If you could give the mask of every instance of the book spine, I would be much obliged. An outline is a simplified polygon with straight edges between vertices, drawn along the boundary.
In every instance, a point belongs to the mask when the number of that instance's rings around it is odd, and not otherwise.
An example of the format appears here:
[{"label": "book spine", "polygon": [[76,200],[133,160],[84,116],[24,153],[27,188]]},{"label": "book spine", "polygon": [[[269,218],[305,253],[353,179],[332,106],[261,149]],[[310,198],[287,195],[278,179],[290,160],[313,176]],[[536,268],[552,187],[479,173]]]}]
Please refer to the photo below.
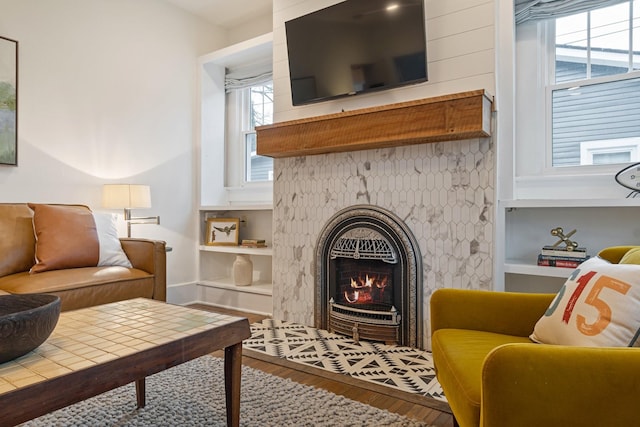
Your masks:
[{"label": "book spine", "polygon": [[555,257],[551,257],[539,256],[538,258],[537,265],[542,266],[548,266],[568,268],[575,268],[579,266],[585,259],[563,259]]},{"label": "book spine", "polygon": [[554,250],[542,249],[541,251],[541,255],[552,256],[564,257],[575,258],[586,258],[586,252],[578,251],[570,251]]},{"label": "book spine", "polygon": [[560,260],[573,261],[582,262],[590,258],[591,257],[587,255],[583,257],[576,257],[556,256],[548,255],[540,254],[539,256],[538,254],[538,259],[549,260]]},{"label": "book spine", "polygon": [[[544,245],[542,248],[544,250],[552,250],[557,251],[568,252],[569,250],[567,247],[559,246]],[[573,249],[572,248],[571,252],[586,252],[586,247],[577,247]]]}]

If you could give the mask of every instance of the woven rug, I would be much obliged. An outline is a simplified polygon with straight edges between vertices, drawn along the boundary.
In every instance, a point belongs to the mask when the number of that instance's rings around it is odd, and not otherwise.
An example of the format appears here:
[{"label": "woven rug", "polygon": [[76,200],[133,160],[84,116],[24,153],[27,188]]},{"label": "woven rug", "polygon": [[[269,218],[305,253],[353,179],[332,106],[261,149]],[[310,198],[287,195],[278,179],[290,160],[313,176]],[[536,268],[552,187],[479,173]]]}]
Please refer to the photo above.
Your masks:
[{"label": "woven rug", "polygon": [[431,353],[418,349],[372,342],[361,341],[357,343],[347,336],[330,333],[325,330],[269,318],[251,325],[252,337],[243,342],[244,349],[284,359],[299,364],[350,377],[404,392],[433,399],[440,402],[446,402],[443,391],[436,377]]},{"label": "woven rug", "polygon": [[[33,420],[21,425],[31,427],[112,426],[226,426],[223,360],[209,355],[148,377],[146,381],[146,407],[141,409],[136,409],[135,387],[130,384]],[[243,366],[242,373],[240,426],[397,426],[418,427],[426,424],[318,389]]]}]

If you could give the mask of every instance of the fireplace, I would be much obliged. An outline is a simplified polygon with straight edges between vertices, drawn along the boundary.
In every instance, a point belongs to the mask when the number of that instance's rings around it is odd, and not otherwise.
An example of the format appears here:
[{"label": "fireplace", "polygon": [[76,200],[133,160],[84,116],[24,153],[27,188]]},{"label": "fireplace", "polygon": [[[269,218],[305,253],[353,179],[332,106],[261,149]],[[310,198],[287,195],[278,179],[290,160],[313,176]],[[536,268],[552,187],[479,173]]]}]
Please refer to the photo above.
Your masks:
[{"label": "fireplace", "polygon": [[422,269],[420,252],[415,238],[403,221],[392,213],[376,206],[358,205],[341,210],[328,221],[319,237],[316,247],[316,275],[315,320],[316,327],[351,336],[356,340],[362,339],[422,348]]},{"label": "fireplace", "polygon": [[[417,255],[419,276],[416,280],[421,308],[409,311],[409,316],[398,306],[403,322],[413,316],[419,325],[404,327],[403,334],[408,329],[422,330],[423,348],[430,348],[429,297],[436,288],[458,288],[491,289],[493,285],[493,238],[495,219],[496,147],[490,133],[494,120],[491,95],[484,91],[470,93],[450,94],[421,101],[352,110],[312,117],[313,111],[306,109],[286,111],[279,118],[295,119],[258,128],[258,153],[274,157],[273,206],[273,317],[310,326],[327,325],[328,298],[321,284],[326,278],[328,260],[319,254],[330,236],[325,224],[340,222],[335,213],[352,205],[378,206],[393,212],[411,231],[405,241],[417,240],[420,250],[405,245]],[[456,102],[465,98],[469,102]]]}]

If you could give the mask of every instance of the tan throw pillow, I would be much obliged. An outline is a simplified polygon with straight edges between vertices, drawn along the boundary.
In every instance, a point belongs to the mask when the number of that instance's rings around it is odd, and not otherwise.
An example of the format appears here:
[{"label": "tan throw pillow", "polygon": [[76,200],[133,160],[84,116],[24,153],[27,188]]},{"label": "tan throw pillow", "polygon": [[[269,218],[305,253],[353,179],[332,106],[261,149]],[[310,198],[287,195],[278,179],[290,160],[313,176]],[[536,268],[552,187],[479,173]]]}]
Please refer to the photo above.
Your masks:
[{"label": "tan throw pillow", "polygon": [[34,211],[33,222],[34,232],[36,239],[36,246],[35,253],[36,263],[29,272],[36,273],[51,270],[96,266],[99,260],[99,241],[92,212],[86,206],[68,205],[58,205],[36,204],[29,203],[29,207]]},{"label": "tan throw pillow", "polygon": [[582,263],[570,276],[552,302],[543,317],[538,321],[530,338],[535,342],[549,344],[588,346],[622,347],[640,346],[639,336],[640,332],[640,265],[630,264],[612,264],[602,258],[594,257]]}]

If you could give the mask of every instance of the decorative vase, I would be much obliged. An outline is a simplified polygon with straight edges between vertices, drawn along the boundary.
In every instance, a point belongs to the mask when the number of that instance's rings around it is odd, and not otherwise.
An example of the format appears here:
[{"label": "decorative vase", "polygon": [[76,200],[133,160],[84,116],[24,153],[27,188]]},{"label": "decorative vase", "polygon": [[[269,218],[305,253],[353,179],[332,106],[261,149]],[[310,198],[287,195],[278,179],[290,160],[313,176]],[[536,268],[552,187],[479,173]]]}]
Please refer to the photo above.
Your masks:
[{"label": "decorative vase", "polygon": [[238,254],[233,264],[233,278],[235,286],[247,286],[252,284],[253,274],[253,264],[249,256],[245,254]]},{"label": "decorative vase", "polygon": [[46,294],[13,294],[13,295],[0,295],[0,344],[0,364],[14,359],[28,353],[44,343],[53,331],[58,321],[61,302],[58,296]]}]

